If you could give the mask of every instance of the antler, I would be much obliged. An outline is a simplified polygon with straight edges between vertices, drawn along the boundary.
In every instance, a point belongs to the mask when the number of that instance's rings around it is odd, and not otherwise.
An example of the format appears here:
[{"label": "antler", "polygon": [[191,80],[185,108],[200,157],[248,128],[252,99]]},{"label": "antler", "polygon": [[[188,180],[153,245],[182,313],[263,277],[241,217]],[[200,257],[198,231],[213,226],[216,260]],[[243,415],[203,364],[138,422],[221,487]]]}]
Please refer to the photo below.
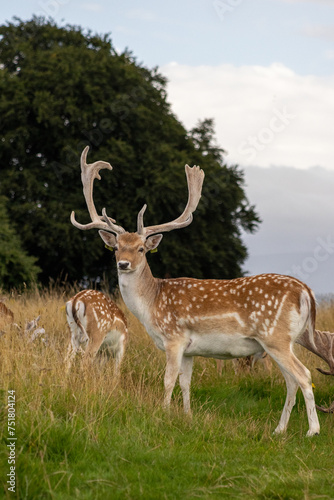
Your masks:
[{"label": "antler", "polygon": [[112,166],[108,163],[103,161],[98,161],[91,164],[87,164],[87,155],[89,150],[89,146],[86,146],[81,155],[81,178],[83,186],[83,191],[87,206],[92,222],[84,225],[77,222],[75,218],[75,212],[71,212],[71,221],[74,226],[82,230],[88,230],[94,228],[101,229],[118,234],[124,233],[125,231],[122,227],[115,224],[116,221],[106,215],[105,208],[102,212],[103,216],[99,216],[96,211],[93,199],[93,186],[95,178],[101,180],[99,173],[100,169],[107,169],[112,170]]},{"label": "antler", "polygon": [[315,330],[313,335],[313,332],[308,329],[295,341],[324,360],[329,366],[330,370],[326,371],[320,368],[317,368],[319,372],[320,372],[326,375],[334,375],[334,333],[326,331]]},{"label": "antler", "polygon": [[[295,341],[324,360],[329,366],[330,371],[326,371],[321,368],[316,368],[319,372],[325,375],[334,375],[334,333],[326,331],[315,330],[314,334],[308,329]],[[316,405],[317,409],[323,412],[328,413],[334,413],[334,400],[329,407],[320,406]]]},{"label": "antler", "polygon": [[316,404],[316,408],[324,413],[334,413],[334,400],[328,408],[327,408],[323,406],[320,406]]},{"label": "antler", "polygon": [[149,236],[153,234],[170,231],[175,229],[179,229],[187,226],[192,222],[193,218],[192,214],[196,209],[201,197],[201,193],[204,176],[203,170],[198,166],[190,167],[186,164],[185,169],[187,178],[188,188],[188,202],[182,214],[176,219],[170,222],[154,226],[144,227],[143,218],[147,205],[145,204],[138,215],[137,224],[137,233],[140,235]]}]

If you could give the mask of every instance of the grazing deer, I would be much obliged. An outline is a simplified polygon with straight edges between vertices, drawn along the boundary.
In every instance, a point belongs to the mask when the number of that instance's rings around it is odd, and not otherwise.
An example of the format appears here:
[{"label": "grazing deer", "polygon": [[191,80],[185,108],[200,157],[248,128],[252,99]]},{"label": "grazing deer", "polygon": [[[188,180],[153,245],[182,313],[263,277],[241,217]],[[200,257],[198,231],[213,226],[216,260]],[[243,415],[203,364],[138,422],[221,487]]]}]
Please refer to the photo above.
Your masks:
[{"label": "grazing deer", "polygon": [[[263,363],[267,371],[271,372],[272,368],[272,363],[266,352],[260,353],[253,356],[249,356],[242,358],[236,358],[232,360],[234,371],[236,375],[240,372],[250,372],[251,369],[253,369],[256,363],[259,362]],[[218,376],[222,374],[223,364],[223,360],[217,359],[216,362]]]},{"label": "grazing deer", "polygon": [[[313,333],[306,329],[303,334],[298,338],[296,342],[315,354],[326,362],[329,366],[329,371],[326,371],[320,368],[316,368],[319,372],[325,375],[330,375],[334,376],[334,333],[332,332],[316,330]],[[333,400],[328,408],[321,406],[316,405],[317,409],[325,413],[334,413],[334,402]]]},{"label": "grazing deer", "polygon": [[22,333],[22,329],[25,337],[29,337],[29,342],[34,342],[39,336],[46,346],[48,342],[47,334],[45,335],[45,328],[38,328],[38,323],[40,319],[40,316],[25,324],[24,331],[17,323],[14,323],[14,313],[5,305],[3,301],[5,299],[0,299],[0,336],[6,332],[1,329],[7,326],[12,325],[16,327]]},{"label": "grazing deer", "polygon": [[200,200],[204,173],[198,166],[185,167],[188,186],[188,202],[182,214],[174,221],[154,226],[145,227],[143,221],[146,204],[139,212],[137,222],[137,233],[128,233],[102,210],[102,216],[98,216],[93,200],[93,183],[95,178],[100,179],[99,169],[113,169],[109,163],[99,161],[87,165],[88,146],[81,155],[81,175],[84,195],[92,222],[84,225],[77,222],[73,211],[70,222],[78,228],[84,230],[96,228],[106,245],[115,250],[120,290],[125,304],[141,322],[159,349],[165,351],[167,360],[164,381],[165,391],[164,406],[169,407],[173,390],[178,376],[182,392],[185,412],[190,412],[190,386],[194,356],[224,359],[244,357],[266,351],[278,364],[286,380],[287,396],[280,420],[275,432],[280,434],[286,430],[298,387],[303,391],[309,424],[308,436],[318,434],[320,429],[313,393],[310,372],[296,357],[292,350],[293,343],[307,329],[313,334],[315,322],[315,300],[312,291],[298,279],[283,275],[269,274],[226,280],[182,278],[168,279],[158,279],[153,276],[146,259],[146,253],[157,248],[163,237],[161,233],[186,227],[192,222],[194,212]]},{"label": "grazing deer", "polygon": [[14,321],[14,315],[12,311],[6,306],[2,300],[0,300],[0,334],[4,334],[3,328],[13,323]]},{"label": "grazing deer", "polygon": [[97,353],[101,350],[112,353],[115,358],[115,375],[119,374],[120,365],[123,357],[128,332],[126,319],[123,313],[111,299],[99,291],[91,290],[85,290],[79,292],[66,303],[66,310],[67,320],[71,333],[71,339],[65,360],[67,373],[69,372],[74,358],[78,352],[83,354],[85,362],[94,359]]},{"label": "grazing deer", "polygon": [[40,339],[44,344],[47,347],[49,343],[48,336],[45,331],[46,330],[42,327],[38,327],[38,324],[41,318],[40,314],[39,316],[34,319],[33,320],[26,323],[24,331],[24,335],[29,338],[29,342],[31,343],[35,341],[36,339]]}]

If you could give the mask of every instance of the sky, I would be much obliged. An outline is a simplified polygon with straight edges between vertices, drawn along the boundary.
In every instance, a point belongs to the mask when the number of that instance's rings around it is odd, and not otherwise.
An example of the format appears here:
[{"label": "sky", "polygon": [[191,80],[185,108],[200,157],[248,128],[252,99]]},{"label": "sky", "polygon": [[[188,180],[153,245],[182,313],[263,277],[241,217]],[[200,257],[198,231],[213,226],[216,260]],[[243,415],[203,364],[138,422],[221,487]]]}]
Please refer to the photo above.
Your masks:
[{"label": "sky", "polygon": [[14,15],[26,21],[34,15],[50,16],[60,25],[73,24],[100,34],[109,33],[116,51],[130,50],[139,62],[149,68],[157,67],[168,80],[167,89],[172,111],[188,130],[205,118],[214,118],[217,143],[227,152],[226,163],[239,165],[245,176],[245,189],[250,203],[255,205],[263,222],[255,234],[242,236],[250,254],[243,268],[249,274],[275,272],[294,275],[307,283],[318,295],[334,293],[334,0],[171,0],[164,2],[149,0],[136,1],[28,0],[14,0],[1,3],[0,24],[12,20]]}]

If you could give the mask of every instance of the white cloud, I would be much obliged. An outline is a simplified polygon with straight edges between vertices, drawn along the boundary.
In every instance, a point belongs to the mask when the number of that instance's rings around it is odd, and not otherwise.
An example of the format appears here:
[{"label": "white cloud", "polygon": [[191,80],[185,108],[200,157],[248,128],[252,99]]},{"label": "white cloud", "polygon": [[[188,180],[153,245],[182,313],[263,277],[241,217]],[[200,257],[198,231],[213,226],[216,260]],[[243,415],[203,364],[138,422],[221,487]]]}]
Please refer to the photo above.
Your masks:
[{"label": "white cloud", "polygon": [[333,142],[334,120],[334,75],[326,77],[301,76],[281,64],[273,64],[267,67],[255,66],[236,67],[231,65],[207,66],[192,67],[175,63],[171,63],[161,68],[162,73],[168,77],[168,98],[172,105],[172,109],[188,129],[194,126],[200,118],[215,118],[218,143],[230,153],[227,158],[229,162],[235,162],[243,166],[252,165],[263,166],[278,165],[305,168],[318,165],[334,169],[334,146]]},{"label": "white cloud", "polygon": [[162,73],[169,79],[168,98],[173,110],[189,130],[200,119],[211,117],[215,119],[218,143],[229,152],[228,161],[239,163],[245,172],[246,190],[250,202],[255,205],[263,221],[258,232],[253,235],[245,234],[244,239],[251,255],[244,267],[251,274],[267,272],[289,273],[305,281],[318,293],[334,292],[334,140],[334,77],[301,76],[281,64],[273,64],[269,67],[253,66],[236,67],[231,65],[193,67],[172,63],[161,68]]}]

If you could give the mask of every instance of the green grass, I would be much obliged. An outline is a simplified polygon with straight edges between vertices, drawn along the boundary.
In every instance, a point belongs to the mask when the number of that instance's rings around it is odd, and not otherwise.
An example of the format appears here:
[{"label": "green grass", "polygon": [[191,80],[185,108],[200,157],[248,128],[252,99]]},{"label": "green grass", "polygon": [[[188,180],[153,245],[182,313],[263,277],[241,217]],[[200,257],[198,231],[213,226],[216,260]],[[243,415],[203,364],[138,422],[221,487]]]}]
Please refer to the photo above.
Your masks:
[{"label": "green grass", "polygon": [[[15,313],[33,317],[36,312],[41,312],[45,327],[51,337],[50,347],[29,344],[13,329],[1,338],[1,368],[2,402],[6,405],[8,388],[16,390],[17,485],[15,494],[2,489],[3,498],[36,499],[148,499],[300,499],[334,498],[334,415],[319,414],[321,435],[310,438],[305,437],[308,427],[305,405],[299,391],[296,405],[292,413],[287,433],[278,437],[271,434],[278,423],[285,399],[285,383],[276,368],[270,377],[260,365],[250,374],[235,375],[230,362],[225,364],[222,376],[217,376],[214,360],[196,359],[192,387],[193,418],[186,418],[182,411],[180,389],[176,388],[170,413],[162,410],[164,355],[155,348],[141,326],[129,315],[131,334],[119,384],[114,384],[112,363],[101,370],[96,365],[85,374],[74,367],[69,383],[64,382],[62,359],[69,338],[62,309],[64,297],[60,294],[46,292],[35,297],[15,297],[10,304]],[[317,403],[328,403],[334,396],[334,381],[314,370],[321,363],[311,354],[298,350],[299,355],[312,372]],[[1,416],[0,472],[4,484],[8,471],[7,425],[7,408],[3,406]]]}]

